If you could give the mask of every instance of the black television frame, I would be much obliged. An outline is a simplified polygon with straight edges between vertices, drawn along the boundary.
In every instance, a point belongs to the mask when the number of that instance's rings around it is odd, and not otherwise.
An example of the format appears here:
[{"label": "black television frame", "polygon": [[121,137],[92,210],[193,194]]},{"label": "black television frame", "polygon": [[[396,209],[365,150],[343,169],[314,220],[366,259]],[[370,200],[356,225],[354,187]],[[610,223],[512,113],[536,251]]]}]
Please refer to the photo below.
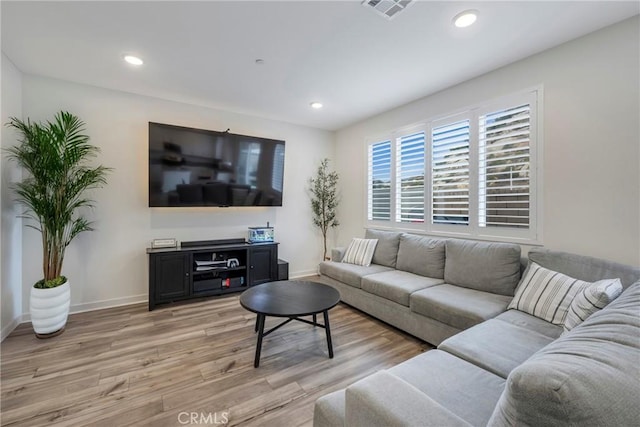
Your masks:
[{"label": "black television frame", "polygon": [[276,139],[239,134],[180,126],[149,121],[148,144],[149,159],[148,168],[148,207],[235,207],[242,206],[265,207],[282,207],[284,181],[285,141]]}]

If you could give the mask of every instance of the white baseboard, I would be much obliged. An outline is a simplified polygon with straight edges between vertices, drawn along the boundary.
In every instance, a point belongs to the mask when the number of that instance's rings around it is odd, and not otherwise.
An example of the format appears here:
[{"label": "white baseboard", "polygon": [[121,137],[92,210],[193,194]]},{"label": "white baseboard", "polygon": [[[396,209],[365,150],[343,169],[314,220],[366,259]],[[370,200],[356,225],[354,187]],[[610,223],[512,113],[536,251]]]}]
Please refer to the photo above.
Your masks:
[{"label": "white baseboard", "polygon": [[[115,298],[106,300],[72,305],[70,308],[70,314],[78,313],[96,310],[110,308],[140,303],[148,303],[148,294],[142,294],[128,297]],[[31,321],[30,313],[25,313],[22,317],[22,323]]]},{"label": "white baseboard", "polygon": [[21,322],[21,318],[22,317],[18,316],[2,329],[0,333],[0,342],[4,340]]},{"label": "white baseboard", "polygon": [[[96,310],[148,302],[148,295],[145,294],[132,296],[79,304],[72,305],[70,308],[70,314],[78,313]],[[24,313],[21,318],[14,319],[9,325],[2,329],[0,341],[4,340],[20,323],[30,322],[31,318],[29,313]],[[318,274],[317,270],[308,270],[302,271],[293,272],[290,276],[291,279],[301,278],[310,276],[314,276]]]},{"label": "white baseboard", "polygon": [[292,272],[289,276],[290,279],[295,279],[305,277],[318,275],[318,273],[317,269],[313,270],[309,270],[303,271]]}]

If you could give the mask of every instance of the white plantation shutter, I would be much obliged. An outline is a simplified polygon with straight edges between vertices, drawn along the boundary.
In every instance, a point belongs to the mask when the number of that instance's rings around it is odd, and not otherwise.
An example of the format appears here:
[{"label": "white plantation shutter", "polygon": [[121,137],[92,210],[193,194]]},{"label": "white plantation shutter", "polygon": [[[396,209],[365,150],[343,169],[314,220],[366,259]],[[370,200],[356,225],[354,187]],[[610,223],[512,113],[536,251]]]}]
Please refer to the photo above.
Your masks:
[{"label": "white plantation shutter", "polygon": [[469,148],[470,131],[469,120],[463,120],[433,128],[431,134],[432,159],[431,200],[431,223],[436,224],[469,225],[469,202],[470,192],[469,157],[470,153]]},{"label": "white plantation shutter", "polygon": [[422,231],[428,234],[514,242],[541,244],[542,224],[538,216],[540,195],[542,191],[540,178],[542,146],[541,120],[542,88],[536,88],[501,97],[485,103],[394,131],[368,146],[369,165],[368,174],[368,226]]},{"label": "white plantation shutter", "polygon": [[478,226],[483,227],[503,227],[528,229],[530,225],[530,126],[531,108],[529,103],[481,115],[479,119],[479,178],[478,182],[479,200]]},{"label": "white plantation shutter", "polygon": [[425,132],[419,132],[413,134],[404,136],[397,138],[396,149],[396,221],[408,223],[424,223],[425,172]]},{"label": "white plantation shutter", "polygon": [[373,221],[389,221],[391,218],[391,141],[384,141],[369,145],[368,150],[368,220]]}]

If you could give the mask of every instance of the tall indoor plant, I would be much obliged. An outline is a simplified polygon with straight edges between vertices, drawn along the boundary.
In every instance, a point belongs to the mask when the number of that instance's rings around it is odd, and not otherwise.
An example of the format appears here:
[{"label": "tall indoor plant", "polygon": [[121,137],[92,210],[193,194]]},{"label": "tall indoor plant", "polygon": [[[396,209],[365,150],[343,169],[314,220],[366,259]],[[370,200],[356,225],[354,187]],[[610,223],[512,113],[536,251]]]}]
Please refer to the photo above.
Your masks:
[{"label": "tall indoor plant", "polygon": [[321,162],[317,170],[316,175],[309,180],[310,188],[311,205],[313,216],[312,220],[314,225],[318,227],[321,231],[323,236],[323,260],[327,260],[327,234],[329,229],[340,225],[337,219],[338,193],[337,185],[339,178],[337,172],[329,170],[329,159],[325,158]]},{"label": "tall indoor plant", "polygon": [[43,278],[31,287],[30,312],[34,331],[38,337],[55,336],[64,330],[69,310],[70,296],[69,281],[62,274],[65,249],[78,234],[92,229],[91,222],[82,215],[81,208],[92,207],[94,202],[85,196],[85,191],[106,184],[106,175],[109,169],[103,166],[93,166],[88,163],[99,153],[99,148],[90,144],[88,136],[84,134],[84,124],[79,118],[68,112],[61,111],[55,115],[54,120],[43,123],[25,121],[12,117],[6,125],[17,130],[20,137],[17,145],[7,150],[8,158],[16,162],[27,174],[22,181],[13,185],[18,200],[26,209],[24,217],[30,222],[26,225],[41,232],[43,252]]}]

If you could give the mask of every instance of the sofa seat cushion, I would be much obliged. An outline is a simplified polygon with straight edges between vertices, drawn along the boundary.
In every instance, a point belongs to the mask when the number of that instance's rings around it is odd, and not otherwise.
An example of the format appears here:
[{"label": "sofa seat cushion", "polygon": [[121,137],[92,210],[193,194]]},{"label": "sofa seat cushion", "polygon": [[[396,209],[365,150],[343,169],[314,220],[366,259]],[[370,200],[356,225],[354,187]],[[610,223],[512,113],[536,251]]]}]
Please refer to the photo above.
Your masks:
[{"label": "sofa seat cushion", "polygon": [[435,279],[421,276],[403,271],[395,270],[368,275],[362,278],[361,287],[363,290],[403,305],[409,307],[409,299],[411,294],[416,291],[444,283],[443,279]]},{"label": "sofa seat cushion", "polygon": [[491,418],[490,425],[523,425],[624,426],[637,425],[640,418],[640,406],[637,399],[640,394],[640,366],[638,362],[640,351],[640,317],[638,313],[640,306],[640,283],[631,286],[609,305],[535,354],[524,363],[512,371],[507,380],[507,386]]},{"label": "sofa seat cushion", "polygon": [[518,244],[485,242],[457,239],[448,239],[446,243],[446,257],[444,279],[446,283],[507,296],[513,296],[521,275],[521,248]]},{"label": "sofa seat cushion", "polygon": [[431,350],[404,362],[388,370],[389,373],[396,376],[417,388],[433,400],[472,425],[486,425],[505,385],[504,379],[450,354],[439,350]]},{"label": "sofa seat cushion", "polygon": [[514,325],[530,330],[554,339],[558,338],[563,333],[563,328],[559,326],[538,318],[527,313],[512,309],[498,315],[495,319],[513,324]]},{"label": "sofa seat cushion", "polygon": [[472,426],[413,386],[400,378],[385,371],[381,370],[351,385],[346,389],[345,398],[345,413],[344,426],[355,427],[387,427],[391,426],[450,427],[472,427]]},{"label": "sofa seat cushion", "polygon": [[413,235],[404,233],[401,237],[398,252],[396,269],[405,271],[417,274],[422,276],[442,279],[444,278],[445,258],[445,240],[431,238],[424,236]]},{"label": "sofa seat cushion", "polygon": [[414,292],[410,298],[410,307],[412,311],[460,329],[466,329],[493,317],[505,311],[512,297],[510,297],[447,284],[443,284]]},{"label": "sofa seat cushion", "polygon": [[451,337],[441,343],[438,349],[446,351],[488,371],[506,379],[510,372],[528,359],[536,352],[553,341],[554,339],[531,330],[510,323],[495,319],[490,319]]},{"label": "sofa seat cushion", "polygon": [[319,268],[320,273],[338,281],[357,288],[361,288],[361,281],[362,277],[372,274],[394,270],[390,268],[380,265],[372,264],[369,266],[363,266],[339,262],[329,261],[324,261],[320,263]]}]

